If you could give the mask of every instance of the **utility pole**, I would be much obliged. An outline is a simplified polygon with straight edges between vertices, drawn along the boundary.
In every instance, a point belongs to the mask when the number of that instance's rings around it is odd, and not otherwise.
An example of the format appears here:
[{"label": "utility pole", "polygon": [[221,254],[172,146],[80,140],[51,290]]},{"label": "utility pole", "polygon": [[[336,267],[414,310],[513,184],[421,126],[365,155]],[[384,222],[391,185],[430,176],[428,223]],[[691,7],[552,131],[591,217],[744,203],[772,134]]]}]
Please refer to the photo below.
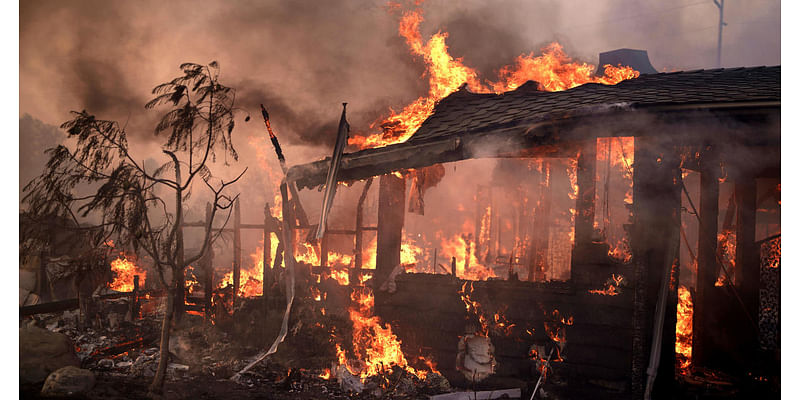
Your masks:
[{"label": "utility pole", "polygon": [[720,68],[722,67],[721,62],[722,40],[722,34],[723,26],[728,25],[724,22],[723,18],[724,4],[725,0],[713,0],[714,4],[718,7],[719,11],[719,19],[718,36],[717,59],[717,67]]}]

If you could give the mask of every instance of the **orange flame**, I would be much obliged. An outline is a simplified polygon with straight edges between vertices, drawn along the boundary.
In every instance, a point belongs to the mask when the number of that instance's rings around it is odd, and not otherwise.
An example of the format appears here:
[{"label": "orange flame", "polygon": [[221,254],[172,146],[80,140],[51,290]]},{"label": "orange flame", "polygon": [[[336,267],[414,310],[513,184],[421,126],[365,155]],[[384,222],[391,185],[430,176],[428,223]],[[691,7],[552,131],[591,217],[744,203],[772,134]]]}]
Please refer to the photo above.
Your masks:
[{"label": "orange flame", "polygon": [[509,320],[505,316],[508,306],[504,306],[489,317],[487,315],[481,304],[472,298],[473,286],[472,282],[468,281],[463,283],[461,288],[457,293],[459,294],[468,314],[474,315],[477,319],[480,326],[474,333],[477,336],[489,336],[490,333],[502,336],[511,336],[513,329],[516,325]]},{"label": "orange flame", "polygon": [[115,274],[113,281],[107,286],[113,290],[123,292],[132,292],[134,288],[133,280],[135,275],[139,275],[140,282],[139,280],[140,287],[143,287],[146,279],[146,272],[135,264],[135,257],[131,256],[130,261],[124,253],[120,253],[120,257],[110,262],[111,269]]},{"label": "orange flame", "polygon": [[684,286],[681,285],[678,289],[679,302],[677,309],[676,339],[675,346],[675,350],[678,364],[678,368],[681,374],[686,375],[690,374],[690,370],[692,359],[692,339],[693,317],[693,304],[690,291]]},{"label": "orange flame", "polygon": [[[349,362],[347,355],[338,343],[336,345],[338,362],[347,368],[350,373],[361,378],[362,382],[369,377],[392,372],[392,366],[397,366],[416,376],[421,379],[425,379],[428,371],[418,370],[409,365],[401,348],[401,342],[393,332],[390,324],[382,324],[379,317],[371,315],[374,307],[374,296],[370,288],[356,288],[350,297],[353,303],[349,310],[349,317],[353,324],[353,335],[352,339],[353,349],[357,362]],[[436,373],[431,361],[427,360],[426,366]]]},{"label": "orange flame", "polygon": [[185,287],[190,295],[195,292],[200,285],[197,279],[196,274],[193,267],[190,265],[186,267],[184,273],[185,277],[184,284],[185,282]]},{"label": "orange flame", "polygon": [[325,380],[329,380],[331,377],[331,373],[330,368],[325,368],[324,372],[317,376]]},{"label": "orange flame", "polygon": [[[715,286],[723,286],[728,279],[734,277],[734,271],[736,266],[736,262],[735,258],[736,254],[736,231],[727,228],[718,234],[718,250],[719,256],[723,264],[724,268],[720,268],[719,275]],[[726,277],[725,270],[727,270],[727,275]]]},{"label": "orange flame", "polygon": [[391,109],[391,115],[378,123],[383,132],[369,136],[352,136],[349,143],[360,149],[379,147],[406,141],[432,113],[436,103],[465,84],[474,92],[483,93],[503,93],[515,89],[528,80],[539,81],[539,89],[547,91],[564,90],[587,83],[599,83],[612,85],[624,80],[638,77],[639,73],[629,67],[604,65],[605,75],[598,77],[594,75],[595,66],[574,61],[564,53],[562,46],[555,42],[543,48],[541,57],[532,54],[518,56],[513,65],[500,68],[498,81],[484,85],[474,69],[463,64],[463,59],[451,57],[445,42],[449,34],[440,31],[424,43],[419,27],[423,20],[422,11],[418,9],[404,13],[400,21],[398,30],[413,54],[422,58],[426,65],[429,88],[427,95],[419,98],[398,113]]},{"label": "orange flame", "polygon": [[494,271],[481,263],[477,258],[475,254],[475,247],[474,243],[467,243],[468,239],[465,234],[456,234],[449,238],[444,238],[441,243],[442,249],[442,255],[449,259],[455,256],[456,262],[456,274],[459,278],[471,280],[487,280],[488,278],[497,276]]},{"label": "orange flame", "polygon": [[610,296],[615,296],[621,293],[620,285],[624,282],[624,277],[621,275],[612,274],[612,277],[607,280],[604,285],[604,289],[590,290],[589,289],[589,293]]}]

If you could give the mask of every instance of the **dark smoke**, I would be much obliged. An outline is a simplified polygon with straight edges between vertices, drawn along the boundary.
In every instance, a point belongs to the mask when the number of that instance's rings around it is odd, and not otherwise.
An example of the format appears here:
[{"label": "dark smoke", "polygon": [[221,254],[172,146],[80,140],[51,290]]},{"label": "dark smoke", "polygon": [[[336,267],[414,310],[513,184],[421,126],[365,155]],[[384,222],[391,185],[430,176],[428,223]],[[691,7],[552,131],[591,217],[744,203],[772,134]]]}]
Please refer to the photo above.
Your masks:
[{"label": "dark smoke", "polygon": [[19,120],[19,193],[21,198],[23,189],[31,179],[42,173],[45,164],[48,158],[44,151],[48,148],[53,147],[61,143],[66,136],[58,127],[47,124],[25,113]]}]

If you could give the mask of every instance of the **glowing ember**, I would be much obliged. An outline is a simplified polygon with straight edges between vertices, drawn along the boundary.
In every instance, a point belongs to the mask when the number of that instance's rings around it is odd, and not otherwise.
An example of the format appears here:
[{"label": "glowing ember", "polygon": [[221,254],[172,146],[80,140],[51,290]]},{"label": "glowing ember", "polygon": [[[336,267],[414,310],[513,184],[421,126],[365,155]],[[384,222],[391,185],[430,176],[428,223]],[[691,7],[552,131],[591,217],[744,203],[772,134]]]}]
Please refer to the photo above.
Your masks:
[{"label": "glowing ember", "polygon": [[129,261],[128,256],[121,252],[121,256],[110,262],[111,269],[115,276],[112,282],[108,286],[110,289],[122,292],[131,292],[134,288],[134,276],[139,275],[139,283],[140,287],[143,287],[146,279],[146,272],[140,268],[135,263],[135,259],[133,256]]},{"label": "glowing ember", "polygon": [[690,291],[684,286],[678,287],[678,299],[676,333],[675,351],[676,355],[677,366],[681,374],[686,375],[690,374],[692,350],[693,304]]},{"label": "glowing ember", "polygon": [[185,278],[184,285],[190,295],[196,291],[200,285],[197,279],[197,277],[193,267],[191,266],[187,266],[184,272]]},{"label": "glowing ember", "polygon": [[781,258],[781,237],[779,236],[771,240],[764,242],[762,245],[761,265],[765,266],[772,269],[778,268],[780,266]]},{"label": "glowing ember", "polygon": [[554,309],[546,318],[544,322],[544,327],[547,334],[551,339],[562,347],[566,344],[566,326],[573,325],[573,316],[564,316],[558,309]]},{"label": "glowing ember", "polygon": [[352,136],[349,143],[360,149],[378,147],[406,141],[432,113],[436,102],[454,92],[466,83],[471,91],[481,93],[501,93],[512,90],[529,80],[538,81],[540,90],[553,91],[564,90],[587,83],[616,84],[623,80],[639,77],[639,73],[629,67],[604,66],[605,75],[600,77],[594,75],[594,66],[585,63],[575,62],[565,54],[560,44],[553,43],[543,48],[542,56],[522,55],[515,60],[514,65],[500,68],[498,81],[484,85],[475,70],[463,64],[461,58],[453,58],[449,53],[445,41],[448,36],[446,32],[438,32],[424,43],[419,27],[424,18],[420,9],[404,13],[399,23],[399,34],[405,38],[406,43],[413,54],[422,58],[426,65],[429,88],[428,94],[415,100],[398,113],[392,110],[390,116],[378,123],[373,123],[372,126],[379,125],[384,132],[368,136]]},{"label": "glowing ember", "polygon": [[331,378],[331,372],[329,368],[326,368],[323,373],[317,376],[323,379],[328,380]]},{"label": "glowing ember", "polygon": [[517,325],[507,319],[505,315],[508,306],[504,306],[489,317],[479,302],[471,298],[473,290],[473,282],[466,281],[458,292],[465,306],[467,313],[474,316],[480,325],[475,331],[473,335],[480,336],[489,336],[490,333],[499,336],[511,336],[513,328]]},{"label": "glowing ember", "polygon": [[[736,234],[734,230],[730,229],[726,229],[718,234],[718,251],[719,257],[722,261],[724,267],[720,269],[718,279],[715,286],[723,286],[726,281],[734,277],[734,271],[736,266],[736,262],[735,258],[736,254]],[[725,271],[727,271],[727,277],[725,272]]]},{"label": "glowing ember", "polygon": [[624,281],[624,277],[621,275],[612,274],[611,278],[609,278],[604,284],[604,289],[589,290],[589,293],[610,296],[615,296],[621,293],[621,285]]}]

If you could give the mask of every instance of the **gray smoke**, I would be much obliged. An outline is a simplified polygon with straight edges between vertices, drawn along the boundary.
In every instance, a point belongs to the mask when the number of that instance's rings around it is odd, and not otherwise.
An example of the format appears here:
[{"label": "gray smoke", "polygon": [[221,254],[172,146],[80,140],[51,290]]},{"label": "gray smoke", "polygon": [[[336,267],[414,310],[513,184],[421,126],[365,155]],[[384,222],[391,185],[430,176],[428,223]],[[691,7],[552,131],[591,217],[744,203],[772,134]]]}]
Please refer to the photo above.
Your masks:
[{"label": "gray smoke", "polygon": [[[163,110],[143,110],[153,87],[177,76],[182,62],[208,63],[216,59],[221,67],[221,82],[237,90],[237,105],[253,117],[248,124],[239,117],[234,139],[241,158],[228,175],[236,175],[245,165],[250,168],[241,183],[244,216],[247,223],[262,220],[264,201],[272,202],[276,188],[256,156],[259,149],[273,171],[280,171],[260,120],[259,102],[267,106],[290,166],[329,156],[343,102],[348,102],[348,117],[353,133],[375,132],[369,125],[428,92],[423,62],[410,54],[396,27],[401,13],[384,3],[365,0],[326,2],[306,0],[278,2],[254,1],[177,1],[31,0],[20,3],[20,110],[49,125],[59,125],[70,118],[69,111],[86,109],[99,117],[125,123],[132,142],[139,141],[138,158],[161,157],[151,130]],[[511,63],[518,54],[536,52],[551,41],[559,41],[574,59],[596,64],[598,53],[622,47],[646,49],[656,70],[715,68],[717,10],[711,1],[683,0],[677,2],[618,0],[599,2],[556,2],[509,0],[491,2],[430,0],[422,4],[425,20],[420,27],[424,41],[439,30],[450,32],[447,41],[451,54],[478,70],[484,79],[493,79],[498,68]],[[727,3],[723,53],[724,67],[780,64],[780,1],[773,0]],[[21,155],[32,154],[61,141],[52,134],[52,143],[20,148]],[[198,203],[193,216],[201,218],[204,206]],[[20,178],[29,167],[20,165]],[[30,163],[43,162],[20,157]]]}]

